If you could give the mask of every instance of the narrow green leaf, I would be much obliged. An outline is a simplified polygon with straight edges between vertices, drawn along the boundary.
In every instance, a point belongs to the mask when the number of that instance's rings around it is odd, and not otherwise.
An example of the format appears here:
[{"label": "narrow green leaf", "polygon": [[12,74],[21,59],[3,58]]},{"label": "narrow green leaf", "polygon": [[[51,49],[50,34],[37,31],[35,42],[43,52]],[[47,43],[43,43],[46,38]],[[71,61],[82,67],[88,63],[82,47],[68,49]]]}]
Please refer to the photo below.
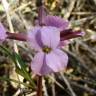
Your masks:
[{"label": "narrow green leaf", "polygon": [[31,81],[29,82],[33,85],[31,86],[35,86],[35,83],[32,81],[31,76],[27,71],[26,69],[27,67],[26,63],[24,62],[23,61],[20,55],[21,54],[14,53],[15,57],[15,60],[18,61],[19,65],[20,65],[20,69],[18,70],[17,68],[17,72],[21,74],[20,75],[24,76],[28,81]]}]

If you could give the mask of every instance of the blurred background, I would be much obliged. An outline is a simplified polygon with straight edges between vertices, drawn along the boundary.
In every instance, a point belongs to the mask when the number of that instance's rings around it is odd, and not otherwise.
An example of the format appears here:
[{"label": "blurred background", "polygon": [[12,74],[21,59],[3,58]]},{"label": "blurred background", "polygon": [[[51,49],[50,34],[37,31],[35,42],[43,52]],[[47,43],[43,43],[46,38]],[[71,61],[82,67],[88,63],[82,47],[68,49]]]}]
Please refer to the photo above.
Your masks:
[{"label": "blurred background", "polygon": [[[47,13],[53,15],[61,16],[62,18],[67,19],[70,21],[70,26],[68,27],[74,29],[72,30],[77,30],[79,29],[85,32],[85,36],[77,38],[70,40],[70,44],[66,46],[64,46],[64,51],[66,51],[69,57],[69,62],[67,68],[64,72],[60,73],[52,74],[44,77],[43,80],[43,96],[96,96],[96,0],[43,0],[43,2],[46,8]],[[15,54],[18,62],[21,63],[21,67],[24,67],[24,72],[17,68],[15,67],[19,64],[13,64],[14,62],[12,53],[14,53],[14,49],[13,42],[14,41],[8,40],[3,43],[3,45],[0,45],[0,96],[36,96],[36,77],[31,71],[29,67],[30,65],[31,58],[33,58],[34,52],[34,50],[29,49],[25,42],[21,42],[15,41],[18,47],[18,54]],[[9,5],[10,3],[10,8],[9,13],[7,14],[6,13],[1,2],[0,3],[0,20],[4,25],[8,31],[10,31],[10,27],[8,21],[8,17],[7,15],[9,14],[13,28],[15,32],[25,32],[34,25],[34,21],[37,17],[38,16],[36,4],[36,0],[8,0]]]}]

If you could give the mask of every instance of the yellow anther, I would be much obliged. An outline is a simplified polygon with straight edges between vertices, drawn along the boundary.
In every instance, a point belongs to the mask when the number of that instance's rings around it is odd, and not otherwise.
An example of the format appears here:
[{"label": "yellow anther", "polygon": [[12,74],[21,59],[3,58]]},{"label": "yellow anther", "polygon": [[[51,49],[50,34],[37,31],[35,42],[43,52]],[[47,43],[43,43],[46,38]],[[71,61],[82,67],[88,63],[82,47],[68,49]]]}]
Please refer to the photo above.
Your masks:
[{"label": "yellow anther", "polygon": [[50,48],[46,46],[43,47],[43,52],[48,53],[51,51],[51,48]]}]

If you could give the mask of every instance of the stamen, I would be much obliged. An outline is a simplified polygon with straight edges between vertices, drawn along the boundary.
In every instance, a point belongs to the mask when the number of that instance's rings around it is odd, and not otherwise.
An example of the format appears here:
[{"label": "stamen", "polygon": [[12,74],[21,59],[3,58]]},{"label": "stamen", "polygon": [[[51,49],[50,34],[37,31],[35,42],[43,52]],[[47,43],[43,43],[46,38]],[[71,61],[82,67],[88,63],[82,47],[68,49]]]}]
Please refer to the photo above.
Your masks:
[{"label": "stamen", "polygon": [[43,52],[48,54],[48,52],[49,54],[51,50],[52,49],[46,46],[44,46],[42,50],[43,50]]}]

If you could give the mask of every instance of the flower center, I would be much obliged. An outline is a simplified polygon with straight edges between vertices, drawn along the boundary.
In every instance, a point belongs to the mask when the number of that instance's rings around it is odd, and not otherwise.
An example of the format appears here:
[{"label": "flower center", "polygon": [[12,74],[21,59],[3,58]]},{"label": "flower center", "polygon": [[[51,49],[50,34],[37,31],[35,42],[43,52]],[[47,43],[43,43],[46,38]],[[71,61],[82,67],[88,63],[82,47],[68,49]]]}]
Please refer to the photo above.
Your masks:
[{"label": "flower center", "polygon": [[52,49],[47,46],[44,46],[42,50],[43,50],[43,52],[48,54],[48,52],[49,54],[51,50]]}]

